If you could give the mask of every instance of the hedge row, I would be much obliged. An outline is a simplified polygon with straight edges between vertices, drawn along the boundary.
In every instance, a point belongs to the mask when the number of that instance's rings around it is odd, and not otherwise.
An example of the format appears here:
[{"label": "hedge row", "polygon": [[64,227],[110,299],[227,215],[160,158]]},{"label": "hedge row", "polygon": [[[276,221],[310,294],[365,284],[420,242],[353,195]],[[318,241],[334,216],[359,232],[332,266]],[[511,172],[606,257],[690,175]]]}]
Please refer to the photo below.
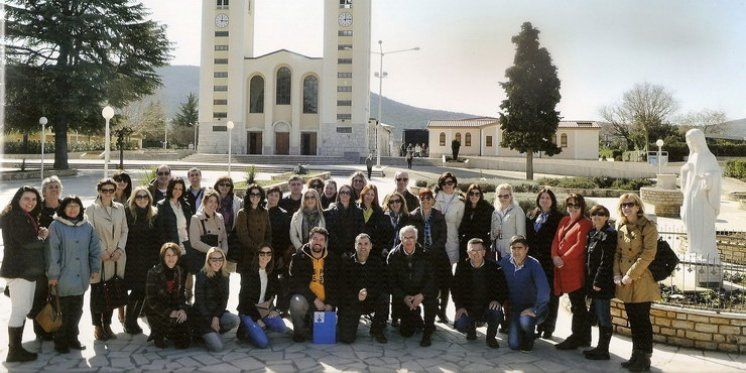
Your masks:
[{"label": "hedge row", "polygon": [[746,181],[746,161],[742,160],[731,160],[726,163],[724,174],[726,176],[736,178]]},{"label": "hedge row", "polygon": [[[28,141],[28,148],[24,147],[23,141],[9,141],[4,143],[4,154],[41,154],[41,143],[38,141]],[[68,142],[68,152],[104,151],[104,142],[92,141],[81,141],[79,142]],[[53,153],[55,150],[55,143],[51,141],[49,142],[45,142],[45,153]],[[137,142],[125,142],[125,150],[131,150],[138,149]],[[112,144],[111,149],[114,150],[118,150],[116,144]]]},{"label": "hedge row", "polygon": [[[746,144],[708,144],[709,149],[715,156],[730,157],[746,157]],[[669,156],[669,162],[678,162],[683,161],[685,157],[689,155],[689,150],[686,143],[672,143],[664,145],[663,150],[668,152]],[[651,144],[649,148],[651,150],[657,150],[657,146]]]},{"label": "hedge row", "polygon": [[643,178],[631,179],[624,178],[596,177],[591,178],[585,177],[574,177],[572,178],[542,178],[537,181],[541,185],[548,185],[554,187],[577,189],[605,189],[628,190],[636,191],[645,186],[654,185],[651,180]]}]

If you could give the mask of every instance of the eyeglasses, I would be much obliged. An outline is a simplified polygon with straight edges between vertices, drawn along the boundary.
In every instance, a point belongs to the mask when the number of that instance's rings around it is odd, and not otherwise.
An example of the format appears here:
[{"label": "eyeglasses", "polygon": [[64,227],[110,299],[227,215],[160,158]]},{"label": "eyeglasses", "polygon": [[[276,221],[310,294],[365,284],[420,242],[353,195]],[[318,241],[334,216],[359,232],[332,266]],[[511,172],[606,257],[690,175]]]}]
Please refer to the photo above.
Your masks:
[{"label": "eyeglasses", "polygon": [[619,205],[623,208],[631,208],[637,205],[635,202],[626,202]]},{"label": "eyeglasses", "polygon": [[592,216],[602,217],[606,217],[607,215],[605,213],[601,212],[595,212],[597,213],[593,213]]},{"label": "eyeglasses", "polygon": [[409,180],[408,178],[396,178],[396,181],[399,182],[405,181],[405,182]]},{"label": "eyeglasses", "polygon": [[170,175],[170,171],[166,171],[168,172],[157,172],[157,175],[160,176],[166,176]]},{"label": "eyeglasses", "polygon": [[393,200],[389,200],[389,204],[400,204],[402,201],[399,199],[391,199]]},{"label": "eyeglasses", "polygon": [[497,198],[502,199],[508,199],[512,196],[509,194],[501,194],[497,196],[499,197]]},{"label": "eyeglasses", "polygon": [[210,260],[208,261],[213,262],[223,262],[224,260],[224,258],[222,257],[212,257],[208,259]]},{"label": "eyeglasses", "polygon": [[261,193],[253,192],[248,195],[251,197],[261,197]]},{"label": "eyeglasses", "polygon": [[566,206],[567,208],[578,209],[581,207],[579,204],[568,203],[567,205],[566,203]]},{"label": "eyeglasses", "polygon": [[469,196],[479,196],[482,194],[478,191],[471,191],[473,192],[469,192]]},{"label": "eyeglasses", "polygon": [[427,200],[432,200],[433,198],[431,196],[427,195],[426,196],[422,196],[421,195],[420,200],[424,201]]},{"label": "eyeglasses", "polygon": [[351,193],[349,191],[346,190],[338,192],[339,195],[351,195]]},{"label": "eyeglasses", "polygon": [[103,193],[114,193],[115,191],[115,189],[113,188],[102,188],[101,191]]},{"label": "eyeglasses", "polygon": [[446,185],[455,185],[455,182],[452,180],[448,180],[443,183]]},{"label": "eyeglasses", "polygon": [[268,251],[259,251],[258,254],[260,256],[272,256],[272,252]]},{"label": "eyeglasses", "polygon": [[135,198],[137,200],[149,199],[150,198],[146,195],[136,195]]}]

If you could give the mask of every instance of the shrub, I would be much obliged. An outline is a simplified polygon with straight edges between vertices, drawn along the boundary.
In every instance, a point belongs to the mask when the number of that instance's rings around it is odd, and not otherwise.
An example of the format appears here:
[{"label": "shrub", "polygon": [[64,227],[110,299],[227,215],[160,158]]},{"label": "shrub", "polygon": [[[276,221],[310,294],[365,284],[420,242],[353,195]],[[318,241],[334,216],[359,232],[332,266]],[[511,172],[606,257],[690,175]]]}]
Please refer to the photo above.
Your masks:
[{"label": "shrub", "polygon": [[555,187],[577,189],[594,189],[598,188],[605,189],[638,190],[640,187],[652,185],[653,183],[651,180],[643,178],[633,179],[620,178],[602,177],[586,178],[588,177],[576,177],[572,178],[542,178],[538,180],[539,184]]},{"label": "shrub", "polygon": [[743,180],[746,180],[746,160],[731,160],[726,163],[724,172],[724,176],[731,177]]},{"label": "shrub", "polygon": [[538,184],[547,185],[555,187],[567,188],[582,189],[593,189],[597,187],[596,183],[589,178],[585,177],[575,177],[571,178],[542,178],[538,180]]},{"label": "shrub", "polygon": [[253,165],[251,165],[247,167],[246,176],[245,181],[246,179],[246,184],[249,185],[255,182],[256,172],[256,167]]},{"label": "shrub", "polygon": [[[28,141],[28,149],[24,148],[23,141],[9,141],[4,144],[5,154],[41,154],[41,145],[40,141]],[[93,141],[86,141],[72,142],[68,141],[68,152],[77,152],[100,151],[104,151],[105,145],[103,142],[91,140]],[[55,145],[53,141],[45,142],[45,153],[54,153],[55,149]],[[125,142],[125,150],[130,150],[137,149],[137,143],[133,141]],[[113,143],[110,148],[112,151],[117,150],[116,143]]]}]

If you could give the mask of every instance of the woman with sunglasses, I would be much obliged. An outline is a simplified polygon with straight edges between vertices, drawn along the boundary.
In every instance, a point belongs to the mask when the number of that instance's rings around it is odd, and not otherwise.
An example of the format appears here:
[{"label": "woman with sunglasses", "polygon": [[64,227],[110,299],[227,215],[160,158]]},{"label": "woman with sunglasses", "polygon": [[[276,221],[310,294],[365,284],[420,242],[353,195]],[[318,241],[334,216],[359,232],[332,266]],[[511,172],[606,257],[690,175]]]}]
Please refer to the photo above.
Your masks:
[{"label": "woman with sunglasses", "polygon": [[571,327],[572,333],[567,339],[554,347],[560,350],[572,350],[578,347],[589,346],[591,342],[590,315],[586,306],[584,285],[585,281],[585,252],[588,235],[593,226],[591,222],[586,216],[586,204],[584,199],[580,194],[570,193],[566,199],[565,203],[568,215],[561,220],[552,244],[551,252],[553,263],[555,267],[553,288],[555,296],[559,297],[563,294],[567,293],[571,303],[572,321]]},{"label": "woman with sunglasses", "polygon": [[602,205],[595,205],[590,211],[593,228],[588,234],[586,262],[585,268],[586,272],[585,288],[588,296],[591,300],[590,308],[598,322],[599,332],[599,338],[597,347],[593,349],[584,351],[585,357],[590,360],[610,360],[608,349],[613,329],[610,312],[610,299],[614,297],[613,266],[617,243],[617,232],[609,223],[609,210]]},{"label": "woman with sunglasses", "polygon": [[239,322],[238,317],[227,310],[227,306],[229,294],[229,273],[225,266],[227,262],[225,253],[221,248],[212,247],[207,252],[203,266],[196,274],[195,291],[195,301],[191,311],[191,321],[196,335],[204,341],[208,351],[219,352],[223,350],[224,345],[221,334],[233,329]]},{"label": "woman with sunglasses", "polygon": [[[185,181],[180,176],[169,180],[166,191],[165,198],[157,203],[158,213],[157,218],[157,224],[161,231],[162,243],[174,243],[180,247],[180,256],[185,255],[190,244],[189,230],[191,222],[191,214],[193,210],[185,198],[185,194],[187,190]],[[178,263],[184,270],[184,274],[187,282],[184,288],[186,299],[190,299],[192,295],[192,287],[193,285],[192,276],[186,276],[188,264],[182,259]]]},{"label": "woman with sunglasses", "polygon": [[[385,229],[384,212],[379,203],[378,190],[374,184],[368,184],[363,188],[358,204],[363,212],[363,216],[364,224],[362,233],[366,233],[370,238],[372,245],[371,255],[381,256],[384,248],[384,242],[387,241],[385,237]],[[352,249],[354,252],[354,245]]]},{"label": "woman with sunglasses", "polygon": [[350,254],[354,253],[354,242],[357,235],[363,232],[365,222],[362,209],[353,202],[354,189],[349,185],[345,184],[340,187],[336,197],[336,202],[331,204],[329,208],[324,211],[324,217],[329,234],[328,241],[328,247],[329,251],[337,255]]},{"label": "woman with sunglasses", "polygon": [[[235,232],[236,220],[237,215],[244,203],[241,198],[234,194],[234,184],[232,179],[228,176],[223,176],[218,179],[214,185],[214,189],[220,194],[219,206],[217,210],[223,218],[226,231],[228,235],[228,252],[232,249],[240,250],[240,242]],[[229,271],[235,272],[235,264],[229,262],[227,266]]]},{"label": "woman with sunglasses", "polygon": [[369,183],[365,175],[362,171],[356,171],[351,177],[350,185],[352,186],[353,192],[353,200],[358,200],[360,196],[362,189]]},{"label": "woman with sunglasses", "polygon": [[[546,276],[550,289],[554,282],[554,265],[551,255],[551,247],[560,222],[564,215],[558,209],[556,196],[551,189],[545,187],[537,194],[535,210],[531,211],[526,221],[527,238],[529,246],[528,255],[538,260]],[[547,306],[547,315],[543,323],[537,324],[537,332],[544,339],[550,339],[554,333],[559,303],[559,298],[550,291],[549,302]]]},{"label": "woman with sunglasses", "polygon": [[114,196],[114,201],[122,204],[126,206],[130,197],[132,193],[132,182],[131,178],[127,172],[122,170],[115,172],[112,178],[117,185],[117,189]]},{"label": "woman with sunglasses", "polygon": [[36,283],[43,276],[45,268],[44,254],[45,240],[49,234],[47,228],[41,227],[38,221],[41,208],[41,197],[38,191],[30,186],[23,186],[18,189],[9,203],[0,214],[0,224],[4,246],[4,255],[0,269],[0,276],[5,279],[10,295],[10,307],[8,323],[9,345],[6,362],[22,362],[36,360],[37,354],[25,350],[22,345],[23,332],[27,315],[32,308]]},{"label": "woman with sunglasses", "polygon": [[478,184],[471,184],[467,190],[467,199],[464,210],[464,214],[459,227],[459,257],[461,261],[467,258],[467,243],[474,238],[480,238],[485,245],[490,242],[491,217],[494,211],[494,207],[484,199],[483,191]]},{"label": "woman with sunglasses", "polygon": [[518,235],[525,237],[526,227],[526,220],[525,213],[521,207],[513,200],[513,187],[509,184],[506,183],[496,186],[496,197],[494,203],[495,210],[492,215],[491,224],[491,238],[493,245],[493,255],[496,260],[510,255],[510,245],[511,237]]},{"label": "woman with sunglasses", "polygon": [[152,205],[152,197],[147,187],[139,186],[134,191],[129,200],[125,210],[128,228],[128,236],[126,250],[128,256],[125,267],[125,276],[130,292],[126,309],[124,329],[126,333],[135,335],[143,332],[138,324],[138,319],[143,309],[145,297],[145,282],[148,270],[158,263],[159,250],[162,242],[162,230],[156,225],[158,212],[157,208]]},{"label": "woman with sunglasses", "polygon": [[242,274],[250,269],[255,255],[260,248],[262,244],[271,242],[272,238],[272,233],[269,214],[265,206],[265,194],[264,189],[257,184],[252,184],[247,187],[246,197],[244,201],[244,206],[238,213],[236,228],[236,233],[241,243],[240,249],[241,253],[239,256],[240,260],[237,267],[237,271]]},{"label": "woman with sunglasses", "polygon": [[190,324],[188,320],[188,306],[185,295],[185,272],[179,264],[182,250],[178,244],[169,241],[161,246],[159,256],[159,263],[148,271],[146,283],[146,292],[145,313],[151,332],[148,341],[153,341],[155,346],[162,349],[166,347],[166,339],[173,341],[177,349],[184,349],[189,347],[191,340]]},{"label": "woman with sunglasses", "polygon": [[[113,200],[117,187],[116,183],[110,178],[106,178],[99,181],[97,186],[98,196],[94,203],[85,210],[86,219],[93,225],[101,242],[101,256],[103,263],[100,279],[94,279],[95,286],[103,286],[104,282],[116,276],[124,278],[126,262],[125,248],[127,244],[128,232],[127,220],[124,205]],[[94,335],[96,340],[103,341],[117,338],[110,327],[113,309],[96,309],[95,304],[105,304],[104,300],[98,299],[96,303],[91,298],[91,307],[92,321],[95,328]],[[97,292],[91,291],[91,297],[103,296],[103,292]]]},{"label": "woman with sunglasses", "polygon": [[399,234],[399,230],[405,226],[409,225],[410,215],[404,196],[400,193],[396,192],[392,192],[391,194],[387,195],[384,201],[384,218],[385,224],[383,249],[384,251],[383,256],[386,257],[388,253],[400,244]]},{"label": "woman with sunglasses", "polygon": [[333,203],[336,201],[337,193],[337,185],[336,181],[330,179],[326,181],[323,189],[323,193],[321,199],[322,203],[322,207],[325,211]]},{"label": "woman with sunglasses", "polygon": [[458,188],[457,178],[451,172],[446,172],[439,177],[438,184],[439,190],[435,197],[435,204],[434,208],[442,212],[445,217],[447,229],[446,251],[448,255],[451,265],[456,264],[459,259],[459,240],[458,229],[463,218],[465,205],[461,192]]},{"label": "woman with sunglasses", "polygon": [[326,224],[323,212],[321,208],[320,198],[318,193],[315,189],[311,189],[302,194],[301,208],[293,214],[290,226],[290,239],[296,250],[300,250],[303,245],[308,242],[310,230],[316,227],[320,227],[325,228]]},{"label": "woman with sunglasses", "polygon": [[286,327],[275,306],[274,302],[279,290],[279,283],[276,271],[274,269],[275,265],[272,248],[268,245],[262,245],[253,259],[249,269],[242,276],[239,297],[238,310],[241,321],[237,333],[238,340],[251,343],[260,348],[266,348],[269,342],[264,330],[268,329],[272,331],[281,333],[286,331]]},{"label": "woman with sunglasses", "polygon": [[651,303],[660,299],[660,292],[658,284],[653,278],[648,267],[655,257],[657,250],[658,231],[656,225],[645,217],[643,203],[636,194],[628,193],[619,197],[618,208],[620,219],[617,225],[618,229],[617,244],[613,268],[613,280],[616,286],[615,297],[624,303],[632,335],[633,350],[630,360],[621,364],[631,371],[649,371],[653,344],[652,326],[650,319],[650,311]]}]

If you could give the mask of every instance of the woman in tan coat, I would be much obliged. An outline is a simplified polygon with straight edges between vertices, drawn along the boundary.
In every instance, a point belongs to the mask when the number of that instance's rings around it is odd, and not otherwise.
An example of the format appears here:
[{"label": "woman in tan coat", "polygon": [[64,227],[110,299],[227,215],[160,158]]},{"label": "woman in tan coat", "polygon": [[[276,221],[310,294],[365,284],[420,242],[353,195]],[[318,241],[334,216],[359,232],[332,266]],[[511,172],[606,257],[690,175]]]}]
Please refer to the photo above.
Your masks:
[{"label": "woman in tan coat", "polygon": [[211,188],[205,191],[201,201],[201,208],[191,217],[191,221],[189,227],[189,239],[191,247],[195,251],[190,254],[190,257],[186,266],[190,276],[195,274],[204,267],[205,259],[208,251],[213,247],[221,248],[226,253],[228,250],[228,235],[223,217],[217,210],[220,202],[220,194]]},{"label": "woman in tan coat", "polygon": [[[119,278],[124,278],[126,256],[125,250],[128,234],[128,228],[124,206],[113,200],[117,185],[111,177],[100,180],[97,186],[98,197],[93,204],[85,210],[86,219],[93,225],[101,242],[101,256],[103,263],[100,279],[93,279],[92,283],[97,283],[109,280],[116,274]],[[95,326],[94,335],[96,340],[107,340],[116,338],[110,327],[113,310],[95,310],[91,307],[92,324]],[[95,296],[93,290],[90,295]]]},{"label": "woman in tan coat", "polygon": [[645,217],[643,203],[636,194],[627,193],[620,197],[618,205],[620,220],[618,224],[618,232],[617,247],[614,263],[614,282],[616,286],[616,297],[624,303],[632,335],[633,347],[632,356],[629,361],[622,363],[623,367],[636,372],[649,370],[652,351],[652,326],[650,320],[650,311],[651,303],[660,299],[659,285],[653,278],[648,267],[655,257],[657,249],[658,232],[655,224]]},{"label": "woman in tan coat", "polygon": [[240,260],[237,266],[237,271],[242,274],[251,269],[251,265],[257,252],[262,246],[271,244],[271,228],[268,211],[265,207],[265,191],[258,184],[252,184],[248,186],[244,201],[244,207],[238,212],[236,224],[236,232],[241,244],[241,252],[239,256]]}]

